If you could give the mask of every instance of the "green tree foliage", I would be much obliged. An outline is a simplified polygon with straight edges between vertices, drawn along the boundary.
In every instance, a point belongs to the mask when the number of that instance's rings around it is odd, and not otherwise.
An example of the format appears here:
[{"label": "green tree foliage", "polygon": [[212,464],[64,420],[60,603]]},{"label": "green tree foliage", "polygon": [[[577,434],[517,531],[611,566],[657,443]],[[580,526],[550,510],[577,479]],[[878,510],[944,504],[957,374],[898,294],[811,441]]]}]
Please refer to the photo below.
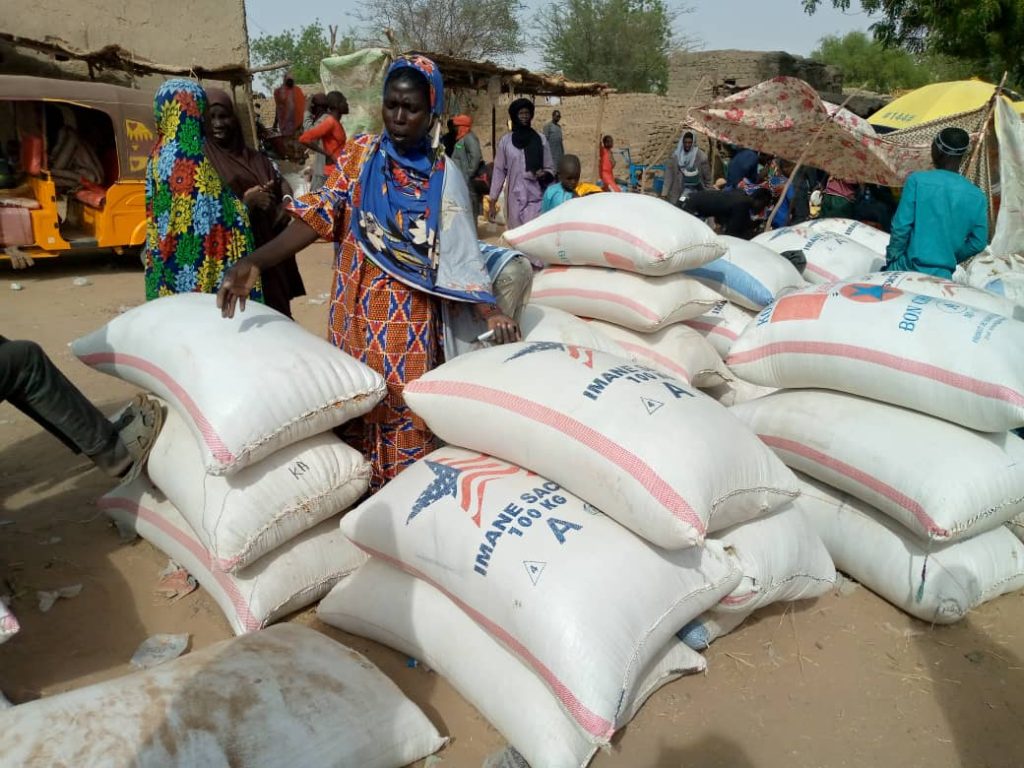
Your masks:
[{"label": "green tree foliage", "polygon": [[843,72],[845,85],[852,87],[864,87],[882,93],[903,89],[920,87],[932,81],[931,73],[909,53],[900,49],[888,49],[864,32],[852,32],[842,36],[828,36],[819,41],[818,47],[811,54],[812,60],[839,67]]},{"label": "green tree foliage", "polygon": [[523,7],[519,0],[367,0],[362,7],[359,18],[368,25],[369,37],[379,37],[385,29],[393,31],[401,49],[440,53],[478,60],[494,59],[507,60],[523,51],[520,17]]},{"label": "green tree foliage", "polygon": [[[1011,82],[1024,84],[1024,0],[860,0],[860,5],[868,15],[879,19],[871,26],[876,39],[888,48],[901,48],[920,54],[931,52],[969,62],[977,74],[997,83],[1004,71],[1009,73]],[[823,0],[802,0],[805,11],[812,13],[819,7]],[[833,6],[842,10],[850,9],[851,0],[831,0]]]},{"label": "green tree foliage", "polygon": [[[277,35],[263,35],[251,41],[250,50],[254,66],[266,65],[283,61],[290,62],[290,69],[298,84],[320,83],[320,61],[331,54],[330,44],[325,26],[318,20],[297,30],[289,29]],[[281,83],[283,72],[279,70],[261,74],[259,78],[262,84],[271,90]],[[355,51],[354,39],[345,37],[336,42],[334,53],[338,55]]]},{"label": "green tree foliage", "polygon": [[664,93],[668,84],[668,55],[674,44],[673,26],[678,14],[688,12],[673,10],[662,0],[554,0],[540,11],[535,21],[545,65],[572,80],[606,82],[622,92],[647,92]]}]

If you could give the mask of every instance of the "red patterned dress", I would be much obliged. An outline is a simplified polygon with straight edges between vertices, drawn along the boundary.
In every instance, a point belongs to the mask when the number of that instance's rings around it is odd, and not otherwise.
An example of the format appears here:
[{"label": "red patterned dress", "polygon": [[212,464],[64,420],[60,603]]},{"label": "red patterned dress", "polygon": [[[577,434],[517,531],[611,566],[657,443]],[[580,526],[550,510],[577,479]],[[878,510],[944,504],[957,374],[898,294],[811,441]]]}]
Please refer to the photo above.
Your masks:
[{"label": "red patterned dress", "polygon": [[[370,489],[374,491],[434,448],[434,438],[424,422],[412,413],[403,399],[404,386],[436,366],[442,356],[440,314],[436,298],[394,279],[366,257],[351,231],[350,218],[360,205],[359,176],[375,137],[361,134],[348,142],[338,161],[338,167],[321,190],[301,197],[290,206],[289,212],[312,228],[322,239],[336,242],[333,285],[328,318],[328,341],[383,375],[387,384],[387,395],[369,414],[344,426],[343,437],[370,461],[373,471]],[[426,181],[407,180],[422,192]]]}]

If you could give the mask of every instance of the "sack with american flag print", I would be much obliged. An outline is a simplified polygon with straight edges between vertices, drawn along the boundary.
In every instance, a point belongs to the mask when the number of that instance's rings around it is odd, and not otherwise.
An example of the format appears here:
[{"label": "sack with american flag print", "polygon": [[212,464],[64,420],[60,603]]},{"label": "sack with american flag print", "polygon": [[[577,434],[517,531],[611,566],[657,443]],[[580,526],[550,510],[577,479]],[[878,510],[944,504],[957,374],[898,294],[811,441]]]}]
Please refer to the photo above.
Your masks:
[{"label": "sack with american flag print", "polygon": [[731,592],[740,582],[739,564],[718,542],[676,551],[658,550],[553,481],[511,464],[476,452],[446,446],[413,465],[341,520],[343,533],[368,554],[433,585],[545,682],[568,714],[597,746],[609,743],[646,668],[680,628]]}]

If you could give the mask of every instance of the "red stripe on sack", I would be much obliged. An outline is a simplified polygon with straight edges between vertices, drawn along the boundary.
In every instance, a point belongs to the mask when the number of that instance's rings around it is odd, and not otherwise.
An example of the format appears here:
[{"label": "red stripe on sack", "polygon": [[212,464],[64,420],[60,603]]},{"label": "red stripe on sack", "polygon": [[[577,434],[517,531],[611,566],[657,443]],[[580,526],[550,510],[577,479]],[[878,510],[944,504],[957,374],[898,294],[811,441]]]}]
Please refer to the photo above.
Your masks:
[{"label": "red stripe on sack", "polygon": [[716,324],[705,322],[690,320],[686,320],[683,324],[695,329],[721,335],[732,341],[736,341],[739,337],[738,334],[726,328],[721,324]]},{"label": "red stripe on sack", "polygon": [[158,514],[128,499],[101,497],[96,503],[102,510],[119,509],[135,515],[170,537],[190,552],[208,572],[210,576],[225,593],[235,610],[236,618],[245,631],[254,631],[262,628],[263,623],[252,614],[246,601],[239,591],[237,585],[231,577],[214,569],[208,551],[195,539],[190,537]]},{"label": "red stripe on sack", "polygon": [[795,454],[834,471],[864,486],[895,503],[912,514],[925,529],[928,534],[940,538],[948,538],[951,534],[948,530],[939,526],[926,512],[920,503],[891,486],[855,467],[801,443],[789,439],[759,434],[758,437],[771,448]]},{"label": "red stripe on sack", "polygon": [[506,470],[501,472],[492,473],[491,476],[481,481],[477,487],[476,496],[476,512],[473,518],[479,528],[482,514],[482,508],[484,500],[484,491],[487,485],[492,481],[502,477],[518,473],[519,467],[510,467]]},{"label": "red stripe on sack", "polygon": [[235,457],[208,421],[205,416],[183,387],[164,370],[149,361],[137,356],[105,352],[85,355],[78,358],[84,363],[90,366],[105,364],[112,364],[135,368],[159,380],[179,402],[193,420],[211,453],[217,461],[228,465],[235,461]]},{"label": "red stripe on sack", "polygon": [[663,319],[642,304],[634,300],[610,292],[584,289],[554,288],[532,292],[532,299],[573,297],[603,301],[623,306],[635,312],[642,317],[656,323],[660,323]]},{"label": "red stripe on sack", "polygon": [[805,270],[809,271],[824,278],[828,282],[837,282],[840,278],[823,268],[808,262],[805,267]]},{"label": "red stripe on sack", "polygon": [[718,604],[722,605],[735,606],[742,605],[749,602],[757,593],[753,592],[748,592],[741,595],[733,596],[734,595],[729,595],[721,599]]},{"label": "red stripe on sack", "polygon": [[[470,509],[472,497],[472,483],[476,480],[482,478],[494,479],[498,477],[517,473],[519,468],[496,463],[492,463],[487,467],[483,467],[463,475],[460,479],[460,489],[462,497],[461,506],[468,513]],[[475,524],[480,527],[481,511],[479,507],[472,519]]]},{"label": "red stripe on sack", "polygon": [[981,396],[1003,401],[1019,407],[1024,407],[1024,395],[1008,387],[987,382],[925,363],[909,360],[890,354],[853,345],[824,342],[789,341],[772,343],[746,351],[728,355],[727,365],[744,364],[777,354],[808,354],[840,357],[854,359],[879,365],[917,376],[934,380],[942,384],[967,391]]},{"label": "red stripe on sack", "polygon": [[687,370],[670,358],[642,345],[631,342],[627,342],[619,340],[617,343],[628,351],[632,351],[639,355],[655,362],[681,375],[685,381],[690,382],[691,376]]},{"label": "red stripe on sack", "polygon": [[616,465],[632,477],[660,504],[674,517],[690,526],[703,538],[706,526],[686,500],[679,495],[659,474],[640,458],[592,428],[566,415],[528,399],[480,385],[447,381],[426,381],[419,379],[406,385],[406,390],[412,393],[456,397],[490,404],[554,429]]},{"label": "red stripe on sack", "polygon": [[538,228],[515,238],[509,238],[506,232],[505,239],[512,245],[517,247],[532,240],[552,234],[560,234],[572,232],[580,232],[598,234],[612,237],[633,246],[647,255],[658,260],[663,260],[663,252],[659,249],[628,231],[619,228],[604,224],[584,222],[567,222]]},{"label": "red stripe on sack", "polygon": [[440,584],[414,567],[398,559],[378,551],[359,542],[355,542],[357,546],[369,554],[409,574],[430,584],[442,593],[489,633],[506,645],[541,676],[550,687],[574,720],[588,733],[607,742],[615,732],[614,724],[586,707],[560,679],[524,645],[501,626],[464,602]]},{"label": "red stripe on sack", "polygon": [[462,459],[458,460],[448,459],[440,459],[438,463],[458,469],[469,469],[486,465],[494,461],[492,457],[480,453],[477,457],[469,459]]}]

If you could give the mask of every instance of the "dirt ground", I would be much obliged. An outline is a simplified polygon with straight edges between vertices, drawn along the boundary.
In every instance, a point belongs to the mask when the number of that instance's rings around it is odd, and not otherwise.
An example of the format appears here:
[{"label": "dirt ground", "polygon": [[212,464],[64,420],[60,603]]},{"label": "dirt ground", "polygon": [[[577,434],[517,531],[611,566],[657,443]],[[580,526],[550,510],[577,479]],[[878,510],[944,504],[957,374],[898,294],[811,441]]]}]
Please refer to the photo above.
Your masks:
[{"label": "dirt ground", "polygon": [[[906,616],[861,587],[846,595],[766,610],[708,650],[708,674],[675,682],[655,695],[616,740],[614,748],[594,759],[594,768],[676,766],[691,768],[836,768],[848,766],[902,766],[1008,768],[1024,767],[1024,594],[1009,595],[981,608],[958,626],[933,628]],[[0,690],[16,704],[129,673],[129,659],[141,641],[153,633],[190,632],[195,650],[231,636],[227,623],[202,589],[171,605],[154,594],[157,577],[168,559],[143,540],[125,545],[93,504],[112,484],[7,403],[0,406],[0,574],[6,581],[23,631],[0,649]],[[67,343],[143,300],[142,274],[136,260],[82,257],[44,262],[25,274],[0,267],[0,334],[38,341],[68,376],[108,414],[133,392],[131,387],[85,367],[71,356]],[[370,656],[427,714],[452,743],[439,754],[443,766],[475,768],[504,744],[502,737],[440,677],[382,646],[326,628],[307,609],[289,620],[308,624]],[[324,330],[331,253],[320,244],[299,257],[310,296],[293,303],[298,321],[317,334]],[[41,613],[35,591],[83,584],[81,594]],[[87,277],[90,285],[73,285],[77,276]],[[19,293],[8,289],[13,280],[23,285]]]}]

